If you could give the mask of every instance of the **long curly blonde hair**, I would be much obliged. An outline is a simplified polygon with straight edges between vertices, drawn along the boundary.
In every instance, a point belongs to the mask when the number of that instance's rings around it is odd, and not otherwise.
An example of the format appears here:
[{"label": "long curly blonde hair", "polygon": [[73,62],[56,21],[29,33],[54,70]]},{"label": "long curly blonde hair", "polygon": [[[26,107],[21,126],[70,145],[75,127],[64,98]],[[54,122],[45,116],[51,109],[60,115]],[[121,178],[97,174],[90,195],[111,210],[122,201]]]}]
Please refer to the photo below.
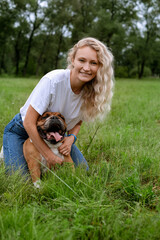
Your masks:
[{"label": "long curly blonde hair", "polygon": [[81,107],[81,111],[83,120],[87,121],[91,121],[95,119],[97,117],[101,117],[105,115],[105,113],[109,112],[111,107],[111,101],[113,94],[112,90],[113,88],[113,65],[112,67],[113,60],[113,56],[109,49],[101,42],[98,40],[94,38],[89,37],[87,38],[82,39],[70,49],[67,60],[68,62],[68,69],[73,69],[72,61],[75,57],[77,50],[82,47],[87,46],[91,47],[93,49],[97,52],[98,62],[99,60],[99,66],[96,77],[89,82],[88,82],[84,85],[82,94],[83,102]]}]

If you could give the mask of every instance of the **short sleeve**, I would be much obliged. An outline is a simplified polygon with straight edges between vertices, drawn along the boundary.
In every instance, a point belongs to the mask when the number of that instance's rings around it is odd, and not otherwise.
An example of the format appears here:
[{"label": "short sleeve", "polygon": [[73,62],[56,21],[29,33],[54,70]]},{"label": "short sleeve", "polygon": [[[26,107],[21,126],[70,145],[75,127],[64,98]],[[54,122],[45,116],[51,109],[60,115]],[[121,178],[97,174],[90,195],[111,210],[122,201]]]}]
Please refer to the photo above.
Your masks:
[{"label": "short sleeve", "polygon": [[53,95],[53,86],[51,90],[51,86],[50,79],[45,77],[43,78],[42,78],[35,88],[32,95],[30,103],[33,108],[41,115],[47,110],[51,100],[51,92]]}]

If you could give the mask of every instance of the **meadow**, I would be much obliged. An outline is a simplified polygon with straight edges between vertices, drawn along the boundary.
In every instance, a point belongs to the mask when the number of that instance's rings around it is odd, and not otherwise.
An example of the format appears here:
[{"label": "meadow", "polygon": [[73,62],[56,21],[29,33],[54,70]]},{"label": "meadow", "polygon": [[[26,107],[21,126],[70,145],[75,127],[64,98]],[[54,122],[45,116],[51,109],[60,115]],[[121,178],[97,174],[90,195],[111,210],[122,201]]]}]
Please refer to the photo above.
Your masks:
[{"label": "meadow", "polygon": [[[90,169],[87,173],[83,168],[77,168],[74,174],[66,167],[62,167],[56,172],[49,172],[47,176],[42,179],[42,186],[40,190],[35,189],[30,181],[20,176],[18,172],[11,176],[6,176],[3,164],[0,167],[0,240],[56,240],[63,239],[68,240],[72,239],[115,240],[155,240],[160,239],[160,80],[154,79],[137,80],[135,79],[117,79],[115,85],[114,94],[111,113],[101,122],[84,123],[78,136],[77,146],[81,149],[89,164]],[[2,138],[4,127],[19,110],[38,81],[38,79],[0,78],[0,147],[2,144]]]}]

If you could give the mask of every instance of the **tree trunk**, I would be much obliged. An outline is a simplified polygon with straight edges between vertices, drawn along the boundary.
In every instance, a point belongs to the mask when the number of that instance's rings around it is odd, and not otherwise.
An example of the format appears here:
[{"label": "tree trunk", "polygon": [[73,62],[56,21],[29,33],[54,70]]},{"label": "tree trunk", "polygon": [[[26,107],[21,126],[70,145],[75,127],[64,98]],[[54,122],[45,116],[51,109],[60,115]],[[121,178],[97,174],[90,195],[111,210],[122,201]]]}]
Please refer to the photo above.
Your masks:
[{"label": "tree trunk", "polygon": [[29,38],[28,46],[26,56],[25,63],[23,69],[23,76],[27,75],[26,74],[27,68],[28,65],[30,52],[33,39],[33,37],[35,29],[35,23],[34,26],[32,30],[31,34]]},{"label": "tree trunk", "polygon": [[36,76],[40,75],[39,74],[39,69],[42,63],[42,57],[45,51],[45,46],[46,48],[48,37],[49,37],[48,34],[44,40],[42,48],[39,56],[37,62],[36,72]]},{"label": "tree trunk", "polygon": [[21,29],[18,33],[17,39],[15,45],[15,60],[16,64],[15,62],[16,68],[15,72],[16,76],[19,74],[19,69],[20,55],[19,42],[21,35]]},{"label": "tree trunk", "polygon": [[61,31],[58,44],[57,53],[55,59],[55,69],[59,68],[58,67],[59,55],[61,49],[61,45],[63,37],[63,33]]},{"label": "tree trunk", "polygon": [[143,76],[145,64],[145,59],[143,59],[141,65],[140,71],[138,75],[138,77],[140,80]]},{"label": "tree trunk", "polygon": [[0,75],[2,72],[2,70],[6,71],[5,64],[5,59],[4,61],[5,55],[5,46],[4,44],[3,48],[0,61]]}]

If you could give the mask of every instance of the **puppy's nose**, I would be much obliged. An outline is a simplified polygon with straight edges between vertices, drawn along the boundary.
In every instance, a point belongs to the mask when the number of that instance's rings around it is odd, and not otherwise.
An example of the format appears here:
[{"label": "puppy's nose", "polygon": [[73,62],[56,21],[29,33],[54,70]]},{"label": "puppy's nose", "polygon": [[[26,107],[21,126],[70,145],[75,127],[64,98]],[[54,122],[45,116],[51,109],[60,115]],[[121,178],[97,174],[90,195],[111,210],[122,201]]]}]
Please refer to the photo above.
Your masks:
[{"label": "puppy's nose", "polygon": [[57,120],[57,116],[52,116],[51,119],[55,120],[56,118]]}]

